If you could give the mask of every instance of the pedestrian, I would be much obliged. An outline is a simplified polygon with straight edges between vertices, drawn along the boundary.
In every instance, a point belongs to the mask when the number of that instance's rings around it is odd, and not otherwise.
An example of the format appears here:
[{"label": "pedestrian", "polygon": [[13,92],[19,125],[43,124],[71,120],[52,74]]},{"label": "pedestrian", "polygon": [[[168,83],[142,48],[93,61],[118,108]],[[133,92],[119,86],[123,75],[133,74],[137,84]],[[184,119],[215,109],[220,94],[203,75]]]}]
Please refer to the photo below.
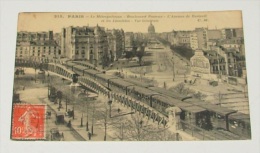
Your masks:
[{"label": "pedestrian", "polygon": [[71,112],[71,116],[73,117],[74,120],[74,108]]},{"label": "pedestrian", "polygon": [[143,121],[141,119],[140,124],[141,128],[142,127]]},{"label": "pedestrian", "polygon": [[62,131],[61,136],[61,141],[64,141],[64,135]]},{"label": "pedestrian", "polygon": [[71,128],[71,121],[70,119],[67,125],[67,127]]},{"label": "pedestrian", "polygon": [[120,113],[120,108],[118,108],[118,113]]},{"label": "pedestrian", "polygon": [[88,137],[90,141],[91,139],[91,134],[92,133],[88,132]]},{"label": "pedestrian", "polygon": [[180,140],[179,137],[179,133],[176,133],[176,140],[179,141]]}]

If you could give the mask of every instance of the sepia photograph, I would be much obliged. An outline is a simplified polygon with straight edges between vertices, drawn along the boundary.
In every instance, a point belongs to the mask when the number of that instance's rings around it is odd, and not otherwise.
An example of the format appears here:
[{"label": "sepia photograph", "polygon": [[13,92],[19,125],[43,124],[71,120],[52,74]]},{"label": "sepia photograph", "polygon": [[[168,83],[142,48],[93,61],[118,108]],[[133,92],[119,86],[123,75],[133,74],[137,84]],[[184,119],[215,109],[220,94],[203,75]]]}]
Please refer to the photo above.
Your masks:
[{"label": "sepia photograph", "polygon": [[252,0],[205,1],[179,0],[170,1],[142,0],[125,1],[112,0],[108,1],[102,0],[93,1],[89,0],[65,0],[61,1],[43,0],[32,1],[26,0],[0,0],[0,141],[0,152],[7,153],[71,153],[174,153],[256,153],[260,151],[259,143],[260,139],[260,105],[259,100],[260,80],[259,61],[260,51],[260,16],[260,1]]},{"label": "sepia photograph", "polygon": [[228,11],[172,12],[99,12],[88,13],[80,12],[22,12],[18,15],[13,85],[12,116],[10,139],[17,141],[156,141],[190,141],[251,140],[250,102],[248,98],[248,91],[245,41],[242,16],[242,11],[232,10]]}]

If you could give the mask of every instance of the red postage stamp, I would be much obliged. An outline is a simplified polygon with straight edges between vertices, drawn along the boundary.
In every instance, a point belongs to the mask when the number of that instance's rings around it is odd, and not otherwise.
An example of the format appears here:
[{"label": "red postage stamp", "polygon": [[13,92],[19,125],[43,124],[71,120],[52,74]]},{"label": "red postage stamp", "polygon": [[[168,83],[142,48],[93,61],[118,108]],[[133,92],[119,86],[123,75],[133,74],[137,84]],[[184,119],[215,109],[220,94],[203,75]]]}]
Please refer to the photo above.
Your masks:
[{"label": "red postage stamp", "polygon": [[17,140],[23,140],[21,139],[28,140],[34,140],[45,139],[45,119],[46,105],[36,104],[15,104],[13,107],[12,129],[12,131],[11,138]]}]

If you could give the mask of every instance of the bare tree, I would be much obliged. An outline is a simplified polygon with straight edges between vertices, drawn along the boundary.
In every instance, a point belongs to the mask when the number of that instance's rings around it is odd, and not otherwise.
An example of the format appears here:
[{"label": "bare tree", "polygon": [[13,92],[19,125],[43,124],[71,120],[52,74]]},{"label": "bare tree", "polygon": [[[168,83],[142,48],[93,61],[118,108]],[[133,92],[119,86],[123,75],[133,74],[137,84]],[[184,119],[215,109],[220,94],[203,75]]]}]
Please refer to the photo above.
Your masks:
[{"label": "bare tree", "polygon": [[93,114],[93,118],[94,117],[101,122],[101,124],[105,125],[104,126],[104,141],[108,140],[107,139],[107,131],[108,121],[110,120],[109,113],[109,109],[107,104],[105,103],[101,104],[99,103],[98,107],[100,108],[98,109],[97,109],[95,114]]},{"label": "bare tree", "polygon": [[93,103],[93,101],[90,101],[88,97],[78,97],[77,102],[78,102],[78,106],[82,113],[81,121],[81,125],[79,126],[83,126],[83,119],[86,114],[86,131],[89,131],[89,119],[90,111],[88,110],[92,109],[90,107],[91,103]]},{"label": "bare tree", "polygon": [[144,120],[143,116],[136,113],[137,114],[132,114],[130,119],[129,120],[121,119],[120,123],[119,124],[115,124],[116,133],[114,135],[116,138],[122,141],[124,140],[131,141],[174,141],[175,139],[175,134],[168,131],[168,129],[162,127],[158,127],[158,125],[149,124],[148,121],[144,121]]},{"label": "bare tree", "polygon": [[170,88],[170,90],[175,91],[180,94],[186,96],[190,94],[193,94],[195,92],[189,89],[190,88],[185,87],[185,84],[184,83],[180,83],[175,86]]},{"label": "bare tree", "polygon": [[75,96],[70,90],[69,86],[64,86],[63,84],[63,88],[60,88],[60,92],[61,91],[63,96],[62,97],[62,98],[65,103],[66,113],[68,110],[68,105],[69,105],[73,104],[74,106],[74,103],[77,98],[76,96],[75,98]]},{"label": "bare tree", "polygon": [[207,95],[202,93],[198,91],[199,92],[194,92],[193,95],[193,97],[199,99],[200,100],[204,100],[207,96]]},{"label": "bare tree", "polygon": [[139,61],[139,65],[141,66],[142,65],[142,61],[144,54],[145,56],[145,52],[144,49],[146,49],[142,46],[139,48],[141,49],[136,52],[136,56],[138,57]]}]

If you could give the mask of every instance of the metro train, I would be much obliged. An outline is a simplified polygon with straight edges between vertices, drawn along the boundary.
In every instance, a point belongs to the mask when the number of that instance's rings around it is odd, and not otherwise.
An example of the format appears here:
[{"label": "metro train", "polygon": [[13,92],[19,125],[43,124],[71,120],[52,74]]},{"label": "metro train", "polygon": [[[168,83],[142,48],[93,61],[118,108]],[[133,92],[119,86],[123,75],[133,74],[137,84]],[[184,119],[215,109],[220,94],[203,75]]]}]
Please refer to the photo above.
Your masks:
[{"label": "metro train", "polygon": [[[216,105],[202,102],[192,97],[188,97],[182,96],[176,93],[170,92],[165,89],[144,84],[143,82],[139,82],[135,80],[124,79],[114,76],[105,75],[103,71],[98,71],[93,67],[89,67],[83,64],[85,63],[77,64],[80,62],[68,62],[64,65],[69,69],[70,69],[79,75],[96,80],[109,90],[131,96],[136,99],[142,101],[148,105],[154,108],[166,116],[168,116],[166,108],[175,106],[180,108],[182,111],[180,114],[180,119],[184,121],[188,121],[190,123],[208,130],[214,129],[221,130],[229,131],[243,137],[247,138],[251,138],[250,116],[224,107],[220,107]],[[202,127],[200,122],[204,121],[210,116],[210,123],[206,124],[212,124],[213,128],[207,127]]]},{"label": "metro train", "polygon": [[[57,73],[73,80],[77,80],[77,76],[79,75],[83,76],[82,81],[89,81],[85,83],[92,84],[94,83],[84,78],[90,78],[99,82],[105,87],[110,90],[120,93],[133,96],[137,99],[141,100],[166,116],[168,116],[166,108],[170,107],[175,106],[179,107],[182,111],[180,114],[180,119],[188,122],[197,126],[200,126],[201,120],[202,118],[204,120],[206,116],[210,116],[210,120],[212,123],[214,129],[217,129],[231,132],[241,137],[247,138],[251,138],[251,131],[250,116],[227,108],[211,104],[205,103],[191,97],[184,97],[176,93],[170,92],[162,88],[154,87],[135,80],[129,81],[128,79],[124,79],[114,76],[105,75],[103,70],[98,70],[92,65],[84,64],[84,62],[76,61],[70,61],[63,64],[63,65],[51,63],[41,63],[43,68],[50,71]],[[35,63],[29,61],[23,60],[16,60],[15,66],[26,67],[34,67]]]},{"label": "metro train", "polygon": [[[199,120],[205,118],[205,116],[210,116],[210,120],[212,123],[214,129],[218,129],[232,132],[242,137],[251,138],[250,116],[224,107],[220,107],[216,105],[205,103],[191,97],[184,97],[176,93],[170,92],[162,88],[154,87],[135,80],[124,79],[114,76],[104,75],[105,72],[102,70],[98,70],[93,66],[80,61],[70,61],[63,64],[63,66],[59,64],[49,63],[41,63],[43,68],[50,71],[57,73],[73,80],[77,80],[78,75],[84,76],[86,78],[91,78],[99,82],[105,87],[110,90],[135,97],[136,98],[143,101],[147,104],[154,108],[166,116],[169,114],[165,111],[167,107],[175,106],[179,107],[182,111],[180,115],[180,120],[188,121],[196,126],[200,126],[201,121]],[[15,66],[26,67],[34,67],[35,63],[29,61],[23,60],[16,60]],[[89,84],[93,83],[90,80],[88,83]],[[87,79],[82,79],[87,82]]]}]

